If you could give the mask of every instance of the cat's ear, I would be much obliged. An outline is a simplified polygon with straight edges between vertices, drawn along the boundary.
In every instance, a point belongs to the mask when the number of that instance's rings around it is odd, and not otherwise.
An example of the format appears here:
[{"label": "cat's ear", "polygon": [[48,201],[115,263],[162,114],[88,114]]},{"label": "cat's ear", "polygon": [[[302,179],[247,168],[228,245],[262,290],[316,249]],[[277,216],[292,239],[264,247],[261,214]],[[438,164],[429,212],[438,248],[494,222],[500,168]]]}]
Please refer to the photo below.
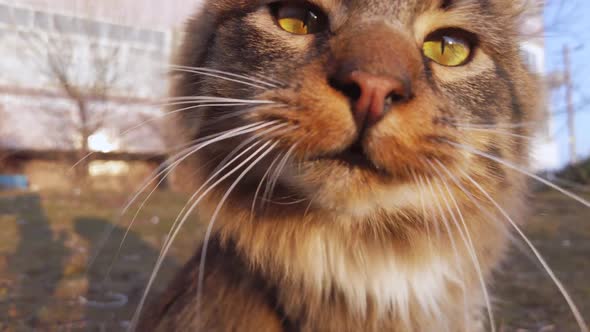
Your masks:
[{"label": "cat's ear", "polygon": [[176,55],[174,60],[175,64],[184,66],[197,67],[201,66],[203,62],[207,46],[213,35],[216,28],[215,23],[217,20],[218,11],[210,5],[208,0],[186,23],[186,27],[183,31],[182,42],[182,47],[179,48],[180,52]]},{"label": "cat's ear", "polygon": [[497,9],[499,9],[502,14],[514,17],[520,17],[528,13],[537,11],[543,7],[543,2],[539,1],[531,0],[492,0],[492,2]]},{"label": "cat's ear", "polygon": [[202,66],[208,45],[212,38],[217,27],[217,23],[221,13],[234,12],[251,7],[255,2],[251,0],[204,0],[195,14],[187,21],[182,40],[182,47],[180,47],[181,53],[176,55],[175,60],[175,64],[194,67]]},{"label": "cat's ear", "polygon": [[[214,37],[219,13],[214,6],[210,5],[213,1],[206,1],[189,20],[185,23],[185,27],[180,37],[181,41],[181,47],[176,48],[178,53],[174,54],[172,62],[175,65],[194,68],[197,67],[203,67],[205,62],[208,46]],[[184,84],[188,81],[191,81],[190,76],[186,71],[173,71],[171,73],[171,93],[176,96],[187,96],[192,94],[195,87],[189,84]]]}]

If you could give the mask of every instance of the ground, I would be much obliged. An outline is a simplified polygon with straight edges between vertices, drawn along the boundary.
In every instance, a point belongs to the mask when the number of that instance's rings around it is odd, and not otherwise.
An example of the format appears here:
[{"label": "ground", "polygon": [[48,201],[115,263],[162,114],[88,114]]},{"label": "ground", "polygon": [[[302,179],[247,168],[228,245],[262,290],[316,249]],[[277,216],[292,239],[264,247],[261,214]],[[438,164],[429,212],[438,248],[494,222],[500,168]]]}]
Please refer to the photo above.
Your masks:
[{"label": "ground", "polygon": [[[169,227],[186,200],[184,195],[158,191],[139,213],[132,230],[127,237],[116,262],[112,263],[128,225],[137,210],[137,206],[122,218],[118,217],[121,207],[130,196],[124,193],[67,193],[44,192],[0,194],[0,331],[124,331],[146,284]],[[525,231],[566,286],[585,317],[590,318],[590,210],[571,200],[551,191],[540,191],[530,198],[535,212]],[[499,331],[564,332],[579,331],[566,304],[547,275],[527,250],[522,245],[522,241],[515,241],[520,245],[513,248],[509,258],[497,274],[491,291],[495,295],[494,310]],[[197,240],[202,232],[194,223],[188,223],[167,258],[155,291],[161,290],[173,273],[194,251]],[[108,241],[103,240],[109,228],[110,236]],[[93,261],[96,251],[101,253]]]}]

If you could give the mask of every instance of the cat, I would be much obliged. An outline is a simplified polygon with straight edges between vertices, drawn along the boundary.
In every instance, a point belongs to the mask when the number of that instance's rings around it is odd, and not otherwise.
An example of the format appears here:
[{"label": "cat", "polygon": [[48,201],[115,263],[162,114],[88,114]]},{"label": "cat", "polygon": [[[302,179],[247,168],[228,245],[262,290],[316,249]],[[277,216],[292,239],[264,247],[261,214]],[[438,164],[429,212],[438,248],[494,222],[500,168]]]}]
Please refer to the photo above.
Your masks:
[{"label": "cat", "polygon": [[178,131],[191,146],[181,160],[191,169],[184,175],[199,186],[182,222],[195,210],[207,229],[205,240],[164,294],[156,297],[134,327],[138,331],[478,331],[494,329],[492,298],[487,289],[493,271],[506,254],[512,230],[526,219],[526,177],[503,161],[527,167],[531,128],[518,125],[538,120],[539,85],[521,59],[519,48],[519,3],[512,0],[327,0],[300,1],[208,0],[188,24],[173,75],[172,97],[182,109],[175,108]]}]

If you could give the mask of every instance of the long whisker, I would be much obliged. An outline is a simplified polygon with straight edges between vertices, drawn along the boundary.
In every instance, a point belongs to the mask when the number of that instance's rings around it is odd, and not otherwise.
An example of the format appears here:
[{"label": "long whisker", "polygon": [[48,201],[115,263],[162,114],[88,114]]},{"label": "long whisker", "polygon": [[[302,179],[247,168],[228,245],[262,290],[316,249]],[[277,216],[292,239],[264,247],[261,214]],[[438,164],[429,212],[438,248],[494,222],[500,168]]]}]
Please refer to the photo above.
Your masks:
[{"label": "long whisker", "polygon": [[[436,218],[436,214],[434,211],[431,215],[434,221],[435,231],[435,235],[438,241],[440,241],[441,237],[441,233],[439,223],[434,220]],[[427,186],[427,182],[426,182],[428,179],[421,177],[420,178],[422,182],[423,180],[422,184],[424,189],[428,191],[429,190],[432,195],[432,189],[431,184],[429,184],[430,188]]]},{"label": "long whisker", "polygon": [[[459,254],[455,240],[446,215],[443,210],[441,205],[439,201],[435,200],[439,215],[443,222],[443,226],[444,226],[449,238],[455,259],[461,275],[464,276],[464,270],[459,257]],[[467,291],[464,283],[461,283],[460,286],[462,290],[463,294],[463,301],[466,311],[467,309]],[[427,178],[426,180],[431,193],[431,194],[436,197],[432,182]],[[440,185],[439,188],[440,192]]]},{"label": "long whisker", "polygon": [[582,332],[589,332],[588,326],[575,303],[562,283],[550,267],[537,249],[517,224],[510,216],[485,189],[468,174],[465,171],[461,170],[462,175],[466,178],[491,202],[513,227],[531,250],[557,287],[569,306]]},{"label": "long whisker", "polygon": [[281,154],[278,154],[276,158],[272,161],[268,168],[262,177],[256,190],[254,196],[251,209],[250,219],[251,223],[253,219],[257,201],[257,198],[261,190],[263,184],[266,179],[269,175],[273,167],[278,161],[282,156]]},{"label": "long whisker", "polygon": [[[197,302],[197,315],[199,314],[201,307],[201,297],[203,288],[207,253],[209,241],[212,233],[214,224],[225,202],[238,184],[246,175],[254,167],[272,151],[279,143],[278,141],[273,144],[238,176],[234,182],[228,189],[220,201],[212,216],[206,232],[202,250],[199,271],[196,302]],[[258,150],[255,154],[258,154]]]},{"label": "long whisker", "polygon": [[[226,163],[234,157],[236,153],[246,146],[250,144],[254,141],[259,139],[261,137],[289,125],[288,123],[283,123],[260,132],[246,140],[239,145],[232,151],[220,162],[218,167],[213,171],[215,172],[219,170],[219,168],[223,167]],[[293,130],[292,126],[289,130]]]},{"label": "long whisker", "polygon": [[446,140],[447,143],[451,145],[465,150],[479,156],[484,157],[496,162],[530,177],[548,186],[577,201],[586,207],[590,207],[590,202],[575,194],[529,171],[525,170],[525,169],[505,160],[496,157],[492,155],[478,150],[472,147],[465,145]]},{"label": "long whisker", "polygon": [[[456,216],[453,213],[453,218],[460,232],[462,239],[469,249],[470,256],[477,272],[481,288],[484,295],[484,299],[486,303],[489,321],[493,332],[495,332],[495,322],[489,294],[477,253],[476,254],[474,243],[463,215],[457,201],[451,191],[447,182],[443,180],[444,178],[438,169],[428,160],[427,161],[431,167],[438,175],[446,189],[448,196],[451,200],[462,224],[464,232],[460,229]],[[460,185],[453,174],[449,171],[447,167],[436,158],[436,163],[440,166],[455,184]],[[445,202],[448,204],[447,198],[444,198]]]},{"label": "long whisker", "polygon": [[[208,107],[217,106],[238,106],[274,104],[277,102],[266,100],[238,99],[232,98],[228,98],[209,96],[189,96],[185,97],[178,97],[161,99],[160,103],[156,102],[150,105],[154,107],[162,108],[166,107],[184,105],[190,105],[209,104]],[[148,116],[144,114],[144,116],[149,117],[149,120],[142,122],[142,125],[136,126],[128,131],[132,131],[150,122],[169,116],[169,113],[175,114],[180,111],[172,112],[174,111],[166,112],[157,111],[159,112],[153,112]],[[122,114],[111,114],[100,119],[101,122],[109,122],[119,120],[124,117],[128,117],[127,113]],[[181,110],[187,110],[185,107]]]},{"label": "long whisker", "polygon": [[[195,141],[193,144],[198,144],[182,151],[169,159],[169,162],[174,161],[171,165],[160,171],[159,169],[150,174],[134,195],[124,206],[117,218],[119,221],[108,228],[101,237],[97,251],[89,261],[87,269],[90,269],[93,265],[100,252],[103,249],[115,228],[119,226],[122,218],[139,197],[147,188],[151,184],[159,177],[175,167],[183,161],[199,150],[209,145],[225,139],[229,139],[241,135],[264,128],[279,121],[269,122],[260,121],[255,123],[236,128],[220,133],[208,136]],[[128,235],[132,225],[130,224],[125,235],[122,240],[118,252],[119,254],[125,240]]]},{"label": "long whisker", "polygon": [[221,74],[215,72],[211,70],[193,69],[189,69],[177,66],[173,66],[173,70],[175,71],[202,75],[220,79],[223,80],[241,84],[252,87],[268,91],[269,87],[275,88],[278,86],[266,84],[261,83],[257,84],[256,83],[252,83],[239,79],[232,78],[228,77],[228,73]]},{"label": "long whisker", "polygon": [[186,98],[182,97],[184,98],[180,100],[173,100],[159,104],[155,105],[161,107],[166,107],[182,105],[189,105],[211,103],[217,103],[221,104],[225,103],[234,104],[252,104],[256,105],[263,104],[272,104],[276,102],[265,100],[256,100],[240,99],[236,99],[216,97],[192,97]]},{"label": "long whisker", "polygon": [[186,96],[165,97],[157,99],[159,100],[157,101],[164,102],[187,101],[201,101],[205,100],[222,101],[229,101],[233,102],[238,101],[269,101],[262,99],[243,99],[239,98],[225,97],[213,95],[184,95]]},{"label": "long whisker", "polygon": [[190,106],[166,112],[155,117],[146,120],[137,125],[132,127],[121,134],[121,136],[125,136],[134,131],[147,124],[161,119],[167,117],[180,113],[184,113],[184,112],[201,108],[218,107],[225,107],[248,106],[253,103],[206,103],[195,105],[191,101],[192,106]]},{"label": "long whisker", "polygon": [[425,189],[424,180],[421,175],[419,179],[418,178],[413,172],[414,180],[418,186],[420,193],[420,201],[423,215],[425,220],[424,222],[426,229],[427,237],[429,241],[428,242],[430,246],[430,250],[433,251],[433,247],[431,239],[430,223],[429,218],[426,207],[424,197],[424,193]]},{"label": "long whisker", "polygon": [[460,131],[464,131],[481,132],[494,134],[507,136],[512,137],[525,139],[529,140],[533,140],[536,138],[528,136],[509,132],[491,129],[477,128],[463,127],[459,127]]},{"label": "long whisker", "polygon": [[[140,213],[150,199],[160,186],[168,177],[181,162],[192,155],[197,152],[197,149],[193,149],[171,165],[167,167],[148,183],[148,185],[157,178],[162,178],[154,186],[145,198],[137,209],[131,221],[128,226],[124,235],[120,242],[119,246],[109,266],[105,275],[105,280],[109,278],[113,268],[115,264],[120,256],[122,250],[128,236]],[[147,187],[141,190],[139,194],[143,193],[147,188]],[[211,163],[213,160],[207,163],[207,164]]]},{"label": "long whisker", "polygon": [[518,123],[497,123],[493,124],[477,123],[464,123],[449,121],[449,123],[459,127],[475,128],[488,129],[514,129],[530,127],[538,126],[543,122],[541,121],[536,122],[534,121]]},{"label": "long whisker", "polygon": [[274,84],[278,85],[279,88],[287,86],[287,83],[284,82],[273,77],[269,77],[268,75],[263,76],[263,74],[257,73],[256,72],[253,76],[257,78],[262,79],[270,83],[274,83]]},{"label": "long whisker", "polygon": [[[176,110],[160,114],[152,118],[146,120],[137,125],[132,127],[121,134],[120,137],[125,137],[131,133],[147,124],[172,115],[191,110],[199,108],[208,107],[222,107],[245,106],[250,104],[236,104],[238,103],[231,104],[227,104],[207,104],[197,105]],[[97,152],[94,151],[89,152],[73,165],[68,171],[70,172],[80,165],[89,158]]]},{"label": "long whisker", "polygon": [[278,86],[269,82],[268,81],[268,77],[264,80],[243,75],[233,73],[225,71],[203,67],[194,67],[174,65],[168,65],[173,70],[182,71],[186,70],[189,71],[196,71],[214,73],[251,81],[252,82],[261,84],[273,88],[277,88]]},{"label": "long whisker", "polygon": [[295,205],[300,204],[304,202],[306,202],[310,199],[305,198],[289,201],[284,201],[285,197],[284,199],[283,197],[283,201],[276,200],[269,200],[268,202],[276,205],[280,205],[284,206]]},{"label": "long whisker", "polygon": [[276,185],[281,174],[289,159],[292,155],[299,143],[295,143],[286,153],[282,160],[277,166],[276,170],[269,180],[267,188],[263,196],[263,205],[270,201],[274,192]]},{"label": "long whisker", "polygon": [[188,200],[187,203],[180,212],[177,217],[173,224],[172,228],[170,232],[174,229],[176,224],[180,222],[180,219],[189,206],[191,201],[195,199],[203,189],[226,169],[229,167],[240,158],[249,151],[258,145],[258,143],[254,143],[252,146],[243,151],[233,159],[228,162],[223,161],[220,165],[224,164],[216,169],[211,176],[209,176],[207,180],[202,184]]},{"label": "long whisker", "polygon": [[[218,180],[202,193],[199,198],[195,200],[190,208],[186,210],[183,217],[166,241],[165,245],[161,252],[155,267],[150,278],[150,279],[134,315],[130,329],[132,331],[134,330],[150,290],[157,274],[161,268],[164,258],[178,234],[183,225],[203,198],[223,181],[236,172],[270,144],[271,142],[264,143],[265,144],[239,165]],[[205,184],[200,188],[204,188]],[[237,156],[236,159],[240,157],[242,156]]]}]

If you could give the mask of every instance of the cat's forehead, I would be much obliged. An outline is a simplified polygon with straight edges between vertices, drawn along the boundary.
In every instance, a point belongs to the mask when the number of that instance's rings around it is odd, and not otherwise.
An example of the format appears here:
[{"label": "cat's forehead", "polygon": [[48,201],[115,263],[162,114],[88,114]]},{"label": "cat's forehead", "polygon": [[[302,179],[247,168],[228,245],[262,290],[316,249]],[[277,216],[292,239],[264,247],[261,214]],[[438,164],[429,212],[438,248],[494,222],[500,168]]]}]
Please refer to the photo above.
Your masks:
[{"label": "cat's forehead", "polygon": [[[486,11],[494,3],[511,4],[510,0],[291,0],[292,3],[311,3],[329,12],[336,11],[344,11],[350,14],[366,14],[378,16],[389,16],[401,18],[408,17],[433,9],[442,9],[449,10],[466,8],[474,12],[479,12]],[[242,8],[251,8],[267,4],[272,1],[266,0],[217,0],[208,2],[213,2],[216,7],[223,10],[238,10]]]},{"label": "cat's forehead", "polygon": [[399,21],[403,23],[410,24],[418,17],[426,12],[436,10],[459,10],[463,11],[468,10],[473,14],[480,13],[485,10],[485,5],[491,0],[316,0],[318,5],[329,10],[337,10],[348,17],[354,17],[361,19],[382,18]]},{"label": "cat's forehead", "polygon": [[[508,17],[512,15],[513,10],[522,0],[288,0],[289,2],[311,4],[321,9],[328,15],[333,31],[336,31],[345,26],[358,26],[370,21],[379,20],[389,22],[399,26],[403,26],[409,31],[413,30],[417,24],[428,26],[444,24],[454,26],[458,26],[468,30],[486,35],[492,30],[489,26],[493,22],[497,23],[501,17]],[[216,12],[225,14],[220,16],[230,17],[244,13],[251,13],[264,6],[278,1],[268,0],[208,0],[207,5]]]}]

